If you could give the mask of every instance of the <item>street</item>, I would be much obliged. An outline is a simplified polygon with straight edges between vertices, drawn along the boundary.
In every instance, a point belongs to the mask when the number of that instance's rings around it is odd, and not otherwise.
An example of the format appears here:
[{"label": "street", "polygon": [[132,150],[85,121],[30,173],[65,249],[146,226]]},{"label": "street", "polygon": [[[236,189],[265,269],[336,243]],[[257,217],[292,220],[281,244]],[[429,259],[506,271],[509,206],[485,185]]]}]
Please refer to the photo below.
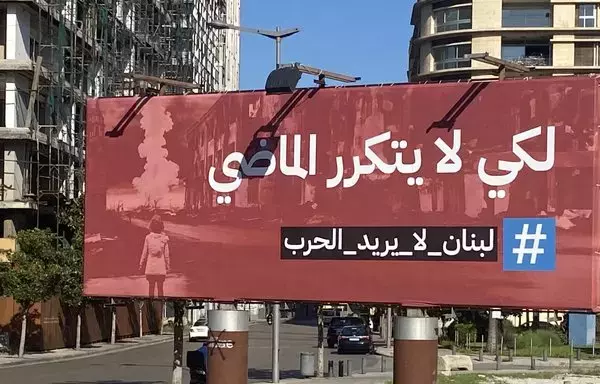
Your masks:
[{"label": "street", "polygon": [[[136,349],[76,360],[38,365],[0,369],[0,383],[72,384],[106,384],[110,383],[133,384],[170,383],[173,351],[171,342]],[[281,324],[280,359],[281,379],[299,377],[300,352],[316,352],[317,327],[286,324]],[[249,339],[249,382],[269,381],[271,377],[271,327],[264,323],[251,324]],[[350,361],[354,372],[361,372],[361,358],[365,358],[365,370],[369,372],[381,371],[381,356],[369,355],[370,356],[352,355],[338,356],[335,350],[325,348],[325,371],[327,367],[327,359]],[[188,343],[185,337],[186,351],[200,348],[200,343]],[[385,357],[387,370],[392,370],[391,359]],[[184,383],[190,382],[187,368],[184,372]]]}]

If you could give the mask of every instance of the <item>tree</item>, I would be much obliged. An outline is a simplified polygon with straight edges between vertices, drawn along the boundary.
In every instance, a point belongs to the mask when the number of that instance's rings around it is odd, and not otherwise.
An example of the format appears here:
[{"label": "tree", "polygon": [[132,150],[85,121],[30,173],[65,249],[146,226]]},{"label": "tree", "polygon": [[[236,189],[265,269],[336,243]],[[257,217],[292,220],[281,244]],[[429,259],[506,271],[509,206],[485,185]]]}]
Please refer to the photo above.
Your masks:
[{"label": "tree", "polygon": [[81,334],[82,312],[88,302],[83,295],[83,254],[84,232],[84,195],[72,200],[68,207],[59,216],[59,221],[62,225],[66,226],[70,233],[70,246],[60,249],[62,258],[61,279],[59,292],[61,301],[76,311],[77,319],[75,349],[79,349],[81,345]]},{"label": "tree", "polygon": [[61,278],[61,256],[57,248],[58,239],[55,234],[47,230],[34,229],[19,231],[16,238],[17,246],[16,251],[8,254],[9,265],[4,270],[0,278],[3,283],[4,294],[13,298],[20,305],[21,330],[18,356],[22,357],[24,353],[27,328],[27,319],[29,311],[35,303],[48,300],[57,293]]},{"label": "tree", "polygon": [[[8,268],[8,263],[0,262],[0,297],[7,296],[7,294],[5,294],[5,283],[2,277],[6,272]],[[4,255],[5,254],[1,255],[4,256]]]}]

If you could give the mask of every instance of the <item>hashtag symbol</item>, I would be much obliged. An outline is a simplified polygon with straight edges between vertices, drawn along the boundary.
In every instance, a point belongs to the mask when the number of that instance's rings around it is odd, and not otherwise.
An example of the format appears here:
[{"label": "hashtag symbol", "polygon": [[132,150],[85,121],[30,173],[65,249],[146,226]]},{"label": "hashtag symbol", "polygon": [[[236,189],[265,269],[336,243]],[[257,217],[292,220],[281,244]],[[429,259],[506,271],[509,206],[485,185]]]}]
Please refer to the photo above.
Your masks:
[{"label": "hashtag symbol", "polygon": [[[544,254],[544,249],[540,247],[540,240],[546,240],[547,236],[542,233],[542,224],[537,224],[535,233],[529,233],[529,224],[523,224],[522,231],[520,234],[515,234],[515,239],[519,241],[519,248],[513,248],[512,252],[517,255],[517,264],[523,264],[524,255],[530,255],[530,264],[536,264],[537,256]],[[527,240],[533,240],[533,246],[530,248],[527,247]]]}]

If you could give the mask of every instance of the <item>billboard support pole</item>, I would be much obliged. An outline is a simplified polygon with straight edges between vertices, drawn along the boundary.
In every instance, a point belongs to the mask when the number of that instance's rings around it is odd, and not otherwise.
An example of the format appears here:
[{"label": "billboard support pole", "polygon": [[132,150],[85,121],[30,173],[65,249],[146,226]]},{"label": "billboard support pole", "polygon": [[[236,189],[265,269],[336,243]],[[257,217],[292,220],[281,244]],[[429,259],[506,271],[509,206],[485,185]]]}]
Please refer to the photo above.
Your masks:
[{"label": "billboard support pole", "polygon": [[183,320],[185,308],[184,302],[181,300],[176,300],[173,302],[174,306],[174,333],[173,340],[174,344],[173,353],[173,359],[172,384],[183,384],[183,372],[182,368],[183,356],[183,348],[184,344],[183,337]]},{"label": "billboard support pole", "polygon": [[116,342],[116,318],[115,301],[112,297],[110,300],[111,307],[110,305],[111,315],[111,331],[110,344],[115,344]]},{"label": "billboard support pole", "polygon": [[233,309],[214,309],[208,311],[209,338],[208,345],[208,351],[206,384],[247,384],[248,380],[248,351],[249,313],[245,311]]},{"label": "billboard support pole", "polygon": [[279,347],[280,325],[280,303],[274,303],[272,309],[273,318],[272,337],[272,383],[279,383]]},{"label": "billboard support pole", "polygon": [[437,348],[438,338],[436,330],[437,326],[437,317],[420,317],[396,316],[394,323],[393,384],[407,384],[436,383],[437,373]]},{"label": "billboard support pole", "polygon": [[386,331],[386,346],[387,348],[391,348],[392,333],[392,310],[391,306],[387,306],[387,317],[386,322],[387,320]]}]

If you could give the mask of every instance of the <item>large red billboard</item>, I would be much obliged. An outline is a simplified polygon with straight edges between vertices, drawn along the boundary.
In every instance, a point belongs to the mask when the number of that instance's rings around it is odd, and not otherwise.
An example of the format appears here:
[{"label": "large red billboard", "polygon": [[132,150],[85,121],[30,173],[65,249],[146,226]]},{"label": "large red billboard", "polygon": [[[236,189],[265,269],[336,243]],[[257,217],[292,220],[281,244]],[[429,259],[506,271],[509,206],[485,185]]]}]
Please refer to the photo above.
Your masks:
[{"label": "large red billboard", "polygon": [[592,77],[557,77],[537,80],[305,89],[292,94],[270,95],[259,92],[195,95],[89,99],[87,106],[85,292],[86,296],[156,296],[239,301],[268,300],[397,303],[409,306],[438,305],[598,310],[597,166],[597,79]]}]

